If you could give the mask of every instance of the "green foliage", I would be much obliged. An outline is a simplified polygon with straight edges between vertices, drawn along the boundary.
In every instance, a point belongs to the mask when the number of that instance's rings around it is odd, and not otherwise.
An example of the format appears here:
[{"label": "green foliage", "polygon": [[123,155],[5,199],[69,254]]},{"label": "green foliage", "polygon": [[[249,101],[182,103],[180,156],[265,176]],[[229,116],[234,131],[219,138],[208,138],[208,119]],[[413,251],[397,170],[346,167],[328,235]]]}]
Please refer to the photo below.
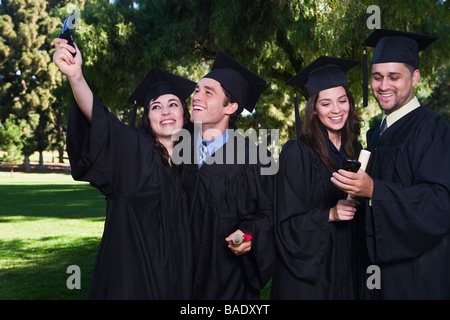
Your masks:
[{"label": "green foliage", "polygon": [[47,1],[2,1],[2,11],[0,17],[0,27],[3,42],[0,46],[0,73],[2,77],[0,84],[0,121],[3,121],[12,115],[16,118],[22,132],[22,138],[21,151],[26,157],[33,153],[46,137],[42,137],[37,141],[35,131],[39,123],[47,127],[43,130],[48,132],[56,126],[48,121],[44,124],[43,119],[52,119],[50,106],[56,99],[52,91],[58,84],[55,80],[57,70],[53,67],[49,68],[51,57],[49,52],[51,39],[48,35],[57,26],[56,19],[49,14],[50,8]]},{"label": "green foliage", "polygon": [[[41,127],[40,133],[49,135],[48,145],[63,145],[63,132],[72,100],[72,95],[69,84],[50,60],[54,49],[50,41],[60,33],[64,19],[77,7],[82,16],[73,36],[83,55],[85,76],[95,95],[127,123],[132,109],[127,99],[152,66],[165,69],[197,81],[208,71],[217,50],[221,48],[267,80],[268,84],[253,114],[246,114],[237,124],[243,128],[279,128],[282,143],[295,136],[293,104],[293,89],[283,83],[320,55],[327,55],[362,60],[362,42],[371,32],[365,24],[370,15],[365,11],[374,1],[328,0],[255,0],[251,1],[231,0],[178,0],[168,1],[152,0],[50,1],[38,0],[32,1],[2,1],[0,9],[0,30],[3,38],[0,44],[0,121],[13,114],[22,120],[31,111],[45,117],[45,128]],[[422,53],[421,79],[415,93],[430,105],[441,114],[448,117],[447,101],[450,42],[450,18],[449,1],[429,1],[411,0],[399,2],[382,0],[375,2],[381,11],[381,27],[437,35],[440,39]],[[371,96],[368,108],[362,110],[362,64],[349,71],[349,85],[365,125],[361,135],[362,141],[370,119],[381,112]],[[297,87],[301,112],[305,104],[301,89]],[[369,59],[374,50],[368,49]]]},{"label": "green foliage", "polygon": [[450,119],[450,68],[442,69],[437,73],[438,77],[438,82],[434,86],[430,95],[426,98],[420,99],[423,104],[428,107],[432,109],[436,112],[442,115],[448,119]]},{"label": "green foliage", "polygon": [[2,124],[0,122],[0,148],[7,153],[3,156],[3,160],[11,166],[11,172],[12,170],[12,165],[17,163],[22,160],[22,154],[21,152],[23,144],[21,137],[22,137],[22,132],[21,128],[17,123],[17,122],[12,115]]}]

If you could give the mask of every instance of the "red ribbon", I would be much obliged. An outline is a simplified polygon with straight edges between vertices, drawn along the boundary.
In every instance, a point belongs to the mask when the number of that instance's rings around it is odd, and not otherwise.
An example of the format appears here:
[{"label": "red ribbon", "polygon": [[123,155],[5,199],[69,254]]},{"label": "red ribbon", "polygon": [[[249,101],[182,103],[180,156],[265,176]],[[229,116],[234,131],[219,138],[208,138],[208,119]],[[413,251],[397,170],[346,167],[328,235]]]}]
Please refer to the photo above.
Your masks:
[{"label": "red ribbon", "polygon": [[243,236],[244,242],[247,241],[251,240],[252,238],[252,234],[250,233],[245,234]]}]

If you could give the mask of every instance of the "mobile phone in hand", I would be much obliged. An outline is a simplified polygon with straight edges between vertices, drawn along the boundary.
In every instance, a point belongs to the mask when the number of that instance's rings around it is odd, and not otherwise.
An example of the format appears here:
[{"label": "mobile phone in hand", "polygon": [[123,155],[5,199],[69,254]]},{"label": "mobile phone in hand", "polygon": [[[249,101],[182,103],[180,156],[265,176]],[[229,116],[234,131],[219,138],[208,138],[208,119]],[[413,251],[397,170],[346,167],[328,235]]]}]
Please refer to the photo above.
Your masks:
[{"label": "mobile phone in hand", "polygon": [[344,164],[341,168],[347,171],[355,172],[356,173],[359,169],[361,165],[361,163],[357,160],[356,160],[349,159],[345,160]]},{"label": "mobile phone in hand", "polygon": [[[68,44],[75,48],[73,39],[72,35],[72,31],[74,24],[75,16],[76,15],[72,14],[65,19],[61,34],[60,33],[59,38],[66,39],[68,42]],[[76,55],[76,52],[71,54],[74,56]]]}]

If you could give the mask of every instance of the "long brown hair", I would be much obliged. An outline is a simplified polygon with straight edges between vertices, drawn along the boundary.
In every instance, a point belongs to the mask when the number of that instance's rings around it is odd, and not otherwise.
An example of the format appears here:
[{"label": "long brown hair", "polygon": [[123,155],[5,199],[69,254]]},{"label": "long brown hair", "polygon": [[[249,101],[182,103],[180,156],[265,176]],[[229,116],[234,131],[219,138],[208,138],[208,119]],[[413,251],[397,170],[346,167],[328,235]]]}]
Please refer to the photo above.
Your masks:
[{"label": "long brown hair", "polygon": [[[312,147],[330,171],[333,172],[338,169],[332,160],[330,155],[330,151],[325,137],[322,132],[323,125],[319,119],[315,114],[315,108],[320,92],[318,92],[309,97],[305,110],[304,124],[302,127],[300,138],[309,141]],[[346,156],[347,158],[354,159],[358,156],[358,137],[361,129],[360,118],[357,116],[353,96],[346,86],[344,88],[348,98],[350,107],[349,110],[348,118],[341,130],[341,148]]]},{"label": "long brown hair", "polygon": [[[154,132],[151,126],[149,115],[149,110],[151,102],[159,98],[159,96],[149,101],[147,105],[144,108],[144,112],[139,122],[138,127],[146,130],[154,139],[154,147],[159,153],[163,164],[166,165],[170,164],[175,171],[179,171],[179,165],[174,164],[167,150],[163,144],[159,141]],[[183,111],[183,128],[192,131],[192,125],[190,121],[190,114],[186,102],[180,99],[182,105]],[[182,138],[181,138],[173,145],[180,143]]]}]

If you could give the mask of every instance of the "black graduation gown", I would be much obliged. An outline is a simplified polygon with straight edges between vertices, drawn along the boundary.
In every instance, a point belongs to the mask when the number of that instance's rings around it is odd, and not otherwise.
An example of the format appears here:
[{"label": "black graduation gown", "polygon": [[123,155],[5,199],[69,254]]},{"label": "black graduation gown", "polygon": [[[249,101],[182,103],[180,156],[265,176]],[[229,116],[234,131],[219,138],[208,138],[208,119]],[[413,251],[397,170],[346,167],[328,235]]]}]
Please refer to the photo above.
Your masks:
[{"label": "black graduation gown", "polygon": [[374,181],[372,204],[367,203],[365,227],[367,244],[371,261],[381,268],[381,291],[383,299],[450,299],[450,126],[448,121],[422,106],[404,116],[389,127],[378,140],[379,127],[368,132],[368,148],[372,152],[367,171]]},{"label": "black graduation gown", "polygon": [[[186,192],[190,208],[191,224],[194,242],[194,257],[195,271],[193,295],[194,299],[259,299],[259,290],[263,288],[270,278],[272,271],[274,252],[272,222],[272,205],[273,175],[261,175],[260,170],[262,166],[259,160],[255,165],[246,158],[246,164],[237,164],[237,150],[248,153],[250,142],[239,135],[232,135],[227,143],[216,151],[212,156],[221,160],[223,164],[215,163],[210,164],[204,163],[199,170],[198,165],[194,163],[185,166],[183,173],[183,186]],[[232,253],[225,238],[238,229],[253,235],[251,252],[238,256]],[[225,162],[231,140],[234,141],[234,165]],[[245,145],[245,151],[240,147]]]},{"label": "black graduation gown", "polygon": [[180,179],[169,166],[163,165],[159,153],[153,146],[153,138],[143,130],[127,126],[121,122],[102,105],[98,100],[94,99],[92,125],[88,123],[76,104],[72,108],[69,118],[67,141],[67,147],[73,178],[77,180],[88,181],[106,196],[106,220],[103,234],[96,260],[88,293],[88,299],[189,299],[192,285],[192,263],[189,228],[186,207],[186,199],[182,189]]},{"label": "black graduation gown", "polygon": [[337,188],[330,180],[332,174],[326,166],[308,143],[301,140],[290,140],[284,146],[280,156],[276,185],[275,204],[275,240],[277,247],[278,259],[272,279],[271,299],[314,299],[354,299],[354,291],[352,273],[352,228],[353,220],[329,223],[329,211],[339,200],[345,198],[345,193]]}]

